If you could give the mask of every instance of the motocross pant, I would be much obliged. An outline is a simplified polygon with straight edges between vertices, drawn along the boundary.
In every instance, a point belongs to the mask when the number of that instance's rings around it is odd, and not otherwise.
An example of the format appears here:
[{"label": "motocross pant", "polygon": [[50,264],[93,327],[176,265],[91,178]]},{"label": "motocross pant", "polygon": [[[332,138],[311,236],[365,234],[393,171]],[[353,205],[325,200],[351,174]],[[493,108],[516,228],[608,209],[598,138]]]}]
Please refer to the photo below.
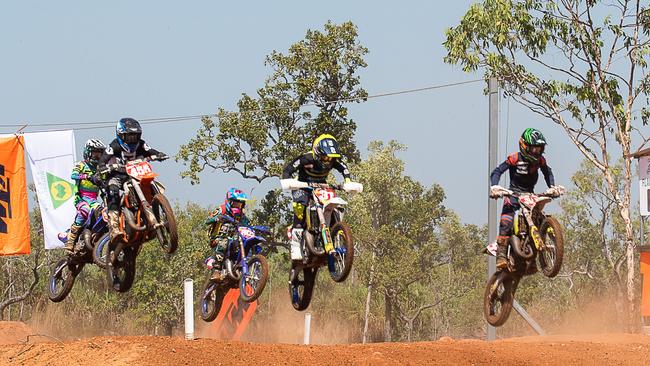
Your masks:
[{"label": "motocross pant", "polygon": [[74,224],[80,226],[84,224],[87,219],[89,215],[91,210],[96,208],[100,205],[96,198],[94,199],[90,197],[77,197],[75,204],[77,211],[77,213],[74,220]]},{"label": "motocross pant", "polygon": [[300,190],[296,190],[292,192],[293,204],[292,203],[294,213],[293,220],[293,228],[298,229],[303,229],[305,225],[306,216],[306,208],[308,207],[311,193],[308,189],[302,189]]},{"label": "motocross pant", "polygon": [[512,234],[513,222],[516,211],[520,209],[520,205],[518,199],[515,197],[510,196],[504,198],[504,201],[500,220],[499,233],[499,238],[508,238]]},{"label": "motocross pant", "polygon": [[127,180],[129,176],[122,174],[115,174],[108,179],[107,186],[107,207],[109,212],[119,210],[120,194],[120,190],[123,185]]}]

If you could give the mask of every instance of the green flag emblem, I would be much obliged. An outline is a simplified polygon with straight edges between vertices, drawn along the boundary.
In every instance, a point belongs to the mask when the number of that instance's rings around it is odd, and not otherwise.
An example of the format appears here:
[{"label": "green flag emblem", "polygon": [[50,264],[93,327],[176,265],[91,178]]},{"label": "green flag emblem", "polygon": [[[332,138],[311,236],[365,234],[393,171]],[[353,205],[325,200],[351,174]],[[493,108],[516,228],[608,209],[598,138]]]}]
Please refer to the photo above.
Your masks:
[{"label": "green flag emblem", "polygon": [[74,189],[77,188],[67,181],[54,175],[47,173],[47,181],[49,189],[50,196],[54,207],[56,209],[68,200],[74,195]]}]

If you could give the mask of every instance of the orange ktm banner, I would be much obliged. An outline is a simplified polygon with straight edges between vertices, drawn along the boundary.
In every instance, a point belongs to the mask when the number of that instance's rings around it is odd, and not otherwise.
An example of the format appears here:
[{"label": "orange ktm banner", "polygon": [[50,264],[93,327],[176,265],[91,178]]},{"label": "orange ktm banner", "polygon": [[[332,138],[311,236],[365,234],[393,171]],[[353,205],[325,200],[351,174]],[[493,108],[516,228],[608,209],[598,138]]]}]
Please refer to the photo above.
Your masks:
[{"label": "orange ktm banner", "polygon": [[0,256],[7,255],[30,254],[29,219],[28,201],[26,179],[24,147],[24,136],[8,135],[0,136]]},{"label": "orange ktm banner", "polygon": [[221,308],[214,325],[214,330],[216,328],[219,339],[239,340],[246,329],[257,307],[257,299],[251,303],[244,302],[240,297],[239,289],[230,289],[224,297]]},{"label": "orange ktm banner", "polygon": [[640,255],[640,271],[642,275],[642,286],[641,309],[641,315],[644,317],[650,317],[650,250],[646,251],[642,247]]}]

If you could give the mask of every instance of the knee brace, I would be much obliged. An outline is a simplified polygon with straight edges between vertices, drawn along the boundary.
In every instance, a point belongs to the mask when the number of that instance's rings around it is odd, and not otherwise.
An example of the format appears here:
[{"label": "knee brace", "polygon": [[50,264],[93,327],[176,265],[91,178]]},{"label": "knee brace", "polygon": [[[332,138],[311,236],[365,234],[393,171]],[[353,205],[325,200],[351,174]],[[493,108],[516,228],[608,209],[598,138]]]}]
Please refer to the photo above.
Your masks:
[{"label": "knee brace", "polygon": [[295,228],[302,228],[305,218],[305,213],[306,209],[305,205],[302,204],[297,202],[293,202],[294,219],[293,226]]}]

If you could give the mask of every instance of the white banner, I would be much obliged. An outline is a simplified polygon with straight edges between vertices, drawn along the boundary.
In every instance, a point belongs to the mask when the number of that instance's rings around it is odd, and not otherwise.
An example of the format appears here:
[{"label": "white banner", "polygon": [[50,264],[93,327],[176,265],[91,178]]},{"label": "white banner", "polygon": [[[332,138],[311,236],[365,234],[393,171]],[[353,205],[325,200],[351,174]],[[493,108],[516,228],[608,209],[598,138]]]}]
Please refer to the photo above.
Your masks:
[{"label": "white banner", "polygon": [[650,216],[650,196],[649,192],[650,188],[650,156],[643,156],[638,159],[639,167],[639,202],[640,214],[643,216]]},{"label": "white banner", "polygon": [[58,240],[58,233],[63,232],[69,228],[73,221],[77,211],[74,205],[75,185],[71,178],[71,174],[76,159],[74,134],[72,130],[59,131],[32,133],[25,133],[26,154],[29,160],[36,189],[43,223],[45,245],[46,249],[63,248],[63,243]]}]

